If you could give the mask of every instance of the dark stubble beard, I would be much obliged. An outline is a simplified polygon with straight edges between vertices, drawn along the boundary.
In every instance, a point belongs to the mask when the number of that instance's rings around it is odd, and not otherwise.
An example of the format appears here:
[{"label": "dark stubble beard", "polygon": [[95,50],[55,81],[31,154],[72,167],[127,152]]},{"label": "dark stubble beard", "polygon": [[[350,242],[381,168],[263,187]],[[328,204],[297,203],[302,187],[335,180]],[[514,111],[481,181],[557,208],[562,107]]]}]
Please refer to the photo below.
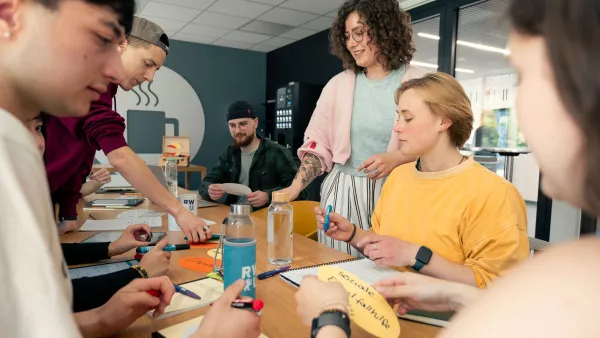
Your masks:
[{"label": "dark stubble beard", "polygon": [[[246,147],[252,143],[255,137],[255,135],[254,133],[246,137],[240,141],[236,138],[238,136],[242,136],[242,134],[236,134],[235,137],[232,138],[233,139],[233,143],[236,147],[241,148]],[[244,136],[246,135],[244,134],[243,134]]]}]

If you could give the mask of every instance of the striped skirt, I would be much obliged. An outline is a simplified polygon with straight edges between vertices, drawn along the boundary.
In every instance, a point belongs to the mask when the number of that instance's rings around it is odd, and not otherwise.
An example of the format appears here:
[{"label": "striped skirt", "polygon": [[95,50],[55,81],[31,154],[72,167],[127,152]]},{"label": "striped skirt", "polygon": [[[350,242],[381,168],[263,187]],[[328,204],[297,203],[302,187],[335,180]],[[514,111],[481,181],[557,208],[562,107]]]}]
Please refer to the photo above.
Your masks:
[{"label": "striped skirt", "polygon": [[[325,209],[328,205],[332,205],[332,210],[347,219],[358,227],[364,230],[369,230],[371,227],[371,218],[380,195],[385,179],[381,179],[376,181],[372,180],[367,177],[353,176],[345,173],[334,167],[330,174],[324,180],[321,187],[321,197],[320,206]],[[342,241],[338,241],[326,236],[323,230],[318,230],[318,236],[319,242],[341,251],[360,258],[363,255],[348,243]]]}]

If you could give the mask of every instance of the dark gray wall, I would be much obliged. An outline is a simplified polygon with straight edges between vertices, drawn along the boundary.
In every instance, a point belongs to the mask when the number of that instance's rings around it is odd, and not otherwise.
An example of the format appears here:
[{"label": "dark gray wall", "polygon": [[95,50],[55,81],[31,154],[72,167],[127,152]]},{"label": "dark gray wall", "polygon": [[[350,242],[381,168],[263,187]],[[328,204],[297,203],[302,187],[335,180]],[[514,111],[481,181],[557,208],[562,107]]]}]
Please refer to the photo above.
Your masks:
[{"label": "dark gray wall", "polygon": [[[266,54],[258,52],[171,40],[170,52],[165,64],[187,80],[197,93],[203,106],[205,117],[205,135],[200,149],[196,157],[192,159],[192,163],[205,166],[210,170],[226,146],[231,144],[231,138],[226,124],[225,113],[229,104],[236,100],[241,99],[249,101],[255,108],[259,116],[259,121],[264,121],[265,112],[266,80]],[[200,181],[200,174],[193,174],[191,182],[193,189],[197,189]],[[183,184],[181,176],[179,184]]]}]

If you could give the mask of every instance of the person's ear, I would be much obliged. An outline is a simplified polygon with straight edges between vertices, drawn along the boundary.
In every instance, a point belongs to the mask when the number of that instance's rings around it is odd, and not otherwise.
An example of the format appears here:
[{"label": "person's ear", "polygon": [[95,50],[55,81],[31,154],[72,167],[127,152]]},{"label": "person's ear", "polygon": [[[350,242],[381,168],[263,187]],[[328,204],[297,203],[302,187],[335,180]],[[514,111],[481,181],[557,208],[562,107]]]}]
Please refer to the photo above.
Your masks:
[{"label": "person's ear", "polygon": [[253,121],[255,129],[258,127],[258,118],[254,118]]},{"label": "person's ear", "polygon": [[128,45],[128,40],[125,38],[124,38],[118,43],[118,47],[121,53],[125,51],[129,44]]},{"label": "person's ear", "polygon": [[448,119],[449,118],[445,118],[441,120],[439,131],[441,133],[447,130],[451,127],[453,123],[452,120]]},{"label": "person's ear", "polygon": [[0,0],[0,39],[8,39],[15,35],[18,31],[20,27],[19,11],[23,6],[22,0]]}]

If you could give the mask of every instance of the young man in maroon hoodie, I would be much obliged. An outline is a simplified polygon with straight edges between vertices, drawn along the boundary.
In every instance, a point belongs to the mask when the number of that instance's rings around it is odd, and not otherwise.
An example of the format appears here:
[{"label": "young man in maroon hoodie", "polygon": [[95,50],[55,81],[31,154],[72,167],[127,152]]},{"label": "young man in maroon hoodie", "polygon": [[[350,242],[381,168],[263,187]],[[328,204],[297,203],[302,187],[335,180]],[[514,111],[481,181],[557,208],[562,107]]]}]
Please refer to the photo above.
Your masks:
[{"label": "young man in maroon hoodie", "polygon": [[147,167],[146,163],[133,152],[126,142],[124,136],[125,125],[124,120],[113,108],[113,101],[119,85],[125,92],[144,82],[153,80],[156,71],[162,66],[169,51],[169,39],[162,29],[155,23],[135,16],[131,33],[119,46],[125,77],[119,84],[111,84],[105,93],[98,91],[97,101],[93,102],[89,114],[80,118],[50,118],[46,124],[47,139],[45,158],[46,168],[53,202],[59,205],[59,232],[63,233],[77,229],[76,221],[77,217],[76,205],[81,197],[80,191],[82,185],[91,171],[96,151],[101,150],[106,154],[111,165],[135,188],[174,217],[191,242],[203,241],[212,235],[210,228],[204,222],[189,211],[161,185]]}]

